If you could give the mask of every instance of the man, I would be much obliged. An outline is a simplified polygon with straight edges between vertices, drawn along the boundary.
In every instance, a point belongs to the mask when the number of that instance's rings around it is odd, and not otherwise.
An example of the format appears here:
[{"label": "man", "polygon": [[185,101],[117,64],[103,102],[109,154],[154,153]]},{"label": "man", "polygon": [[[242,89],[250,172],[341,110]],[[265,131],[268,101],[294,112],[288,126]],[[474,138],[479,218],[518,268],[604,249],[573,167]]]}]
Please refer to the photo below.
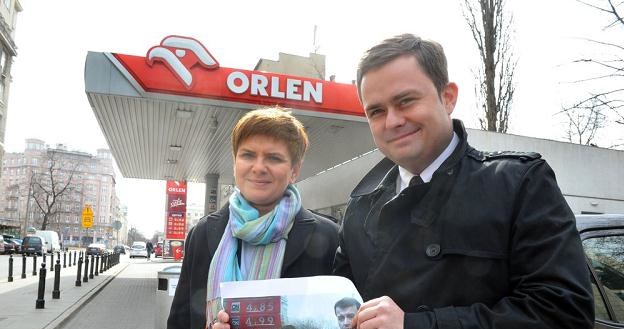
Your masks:
[{"label": "man", "polygon": [[349,297],[345,297],[336,302],[334,306],[335,314],[339,324],[340,329],[352,329],[352,321],[356,314],[360,306],[360,302],[353,298]]},{"label": "man", "polygon": [[365,301],[352,322],[359,328],[590,328],[594,317],[592,294],[587,268],[574,217],[558,187],[552,170],[538,153],[483,153],[468,145],[466,132],[461,121],[449,118],[457,102],[458,86],[448,80],[446,59],[441,45],[410,35],[402,35],[387,40],[369,50],[361,61],[358,71],[357,87],[376,145],[386,157],[367,174],[352,192],[340,234],[340,242],[333,273],[351,278]]},{"label": "man", "polygon": [[152,251],[153,251],[153,246],[151,242],[152,241],[148,241],[150,240],[146,241],[147,258],[149,260],[150,260]]}]

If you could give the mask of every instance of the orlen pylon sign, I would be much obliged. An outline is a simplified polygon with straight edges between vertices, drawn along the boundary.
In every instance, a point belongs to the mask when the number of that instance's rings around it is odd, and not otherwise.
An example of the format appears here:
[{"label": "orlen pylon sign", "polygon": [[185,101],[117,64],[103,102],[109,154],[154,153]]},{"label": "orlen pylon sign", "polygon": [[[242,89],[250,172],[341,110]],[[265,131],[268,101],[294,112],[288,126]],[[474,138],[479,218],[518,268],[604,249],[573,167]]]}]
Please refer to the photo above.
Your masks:
[{"label": "orlen pylon sign", "polygon": [[183,256],[183,245],[186,235],[186,208],[187,186],[186,181],[178,181],[168,180],[166,184],[167,203],[166,210],[165,237],[165,241],[164,245],[163,258],[171,257],[175,259],[181,259]]},{"label": "orlen pylon sign", "polygon": [[364,113],[358,99],[355,86],[316,79],[264,72],[221,67],[218,61],[200,42],[193,38],[173,35],[165,37],[160,44],[149,49],[145,57],[119,54],[112,54],[145,91],[171,94],[264,105],[280,105],[286,107],[362,117]]}]

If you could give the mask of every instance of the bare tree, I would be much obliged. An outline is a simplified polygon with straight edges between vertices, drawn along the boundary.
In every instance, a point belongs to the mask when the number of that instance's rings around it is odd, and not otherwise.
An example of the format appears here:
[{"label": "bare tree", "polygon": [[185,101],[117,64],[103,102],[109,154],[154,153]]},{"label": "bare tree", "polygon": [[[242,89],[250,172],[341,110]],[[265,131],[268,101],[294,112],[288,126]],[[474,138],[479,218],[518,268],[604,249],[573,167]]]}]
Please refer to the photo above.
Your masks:
[{"label": "bare tree", "polygon": [[577,107],[569,109],[564,109],[561,113],[565,115],[567,120],[566,138],[569,142],[584,145],[594,145],[594,139],[598,130],[604,127],[606,121],[606,117],[603,113],[603,107],[598,100],[593,99],[583,104],[578,104]]},{"label": "bare tree", "polygon": [[74,176],[82,164],[80,160],[62,155],[62,151],[50,149],[47,152],[47,163],[44,170],[33,174],[31,182],[31,194],[35,204],[42,214],[41,229],[45,230],[52,220],[56,218],[58,213],[63,211],[61,207],[62,200],[73,192],[75,183]]},{"label": "bare tree", "polygon": [[506,133],[509,126],[509,119],[515,88],[514,78],[517,61],[512,48],[511,38],[513,17],[505,11],[506,0],[464,0],[463,15],[472,33],[473,38],[479,51],[480,59],[480,65],[474,73],[477,81],[475,88],[475,94],[477,98],[477,106],[483,111],[479,118],[481,129]]},{"label": "bare tree", "polygon": [[[587,83],[590,90],[594,88],[585,96],[571,105],[564,108],[565,113],[573,111],[582,110],[587,112],[586,116],[590,117],[598,112],[605,114],[607,110],[613,117],[612,122],[624,128],[624,82],[624,44],[594,40],[586,40],[589,42],[609,50],[612,54],[606,57],[600,58],[582,58],[573,62],[577,64],[589,66],[595,73],[587,78],[580,79],[572,82],[577,83]],[[608,24],[604,26],[604,30],[615,28],[620,28],[624,37],[624,21],[623,17],[624,5],[623,1],[618,2],[611,0],[605,0],[583,1],[577,0],[578,2],[594,9],[607,16],[609,20]],[[590,83],[599,82],[607,82],[593,88]]]}]

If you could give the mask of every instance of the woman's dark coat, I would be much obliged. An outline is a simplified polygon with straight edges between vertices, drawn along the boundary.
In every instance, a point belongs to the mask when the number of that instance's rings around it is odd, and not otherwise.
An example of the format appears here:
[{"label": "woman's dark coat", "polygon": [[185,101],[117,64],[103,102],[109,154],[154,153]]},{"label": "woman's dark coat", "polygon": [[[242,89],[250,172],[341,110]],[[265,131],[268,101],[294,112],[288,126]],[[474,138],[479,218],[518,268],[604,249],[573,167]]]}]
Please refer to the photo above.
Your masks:
[{"label": "woman's dark coat", "polygon": [[[220,210],[201,219],[196,226],[191,229],[186,239],[184,259],[181,273],[172,304],[167,324],[168,329],[185,328],[204,329],[206,322],[206,291],[208,272],[212,258],[218,246],[228,221],[229,215],[229,210],[227,205]],[[330,220],[302,208],[295,217],[294,224],[289,234],[283,262],[281,278],[300,277],[331,274],[333,260],[338,243],[338,226]]]}]

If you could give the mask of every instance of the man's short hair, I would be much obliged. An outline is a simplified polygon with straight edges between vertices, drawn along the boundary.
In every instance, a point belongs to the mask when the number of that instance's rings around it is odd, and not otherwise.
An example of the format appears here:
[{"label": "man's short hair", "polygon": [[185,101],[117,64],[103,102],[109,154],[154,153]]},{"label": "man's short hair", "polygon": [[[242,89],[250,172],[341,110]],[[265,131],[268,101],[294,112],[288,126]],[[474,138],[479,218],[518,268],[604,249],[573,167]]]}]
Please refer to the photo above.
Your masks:
[{"label": "man's short hair", "polygon": [[360,305],[361,305],[359,301],[353,298],[349,297],[345,297],[336,302],[334,306],[334,310],[336,313],[336,309],[339,308],[344,309],[353,306],[355,306],[356,310],[359,309]]},{"label": "man's short hair", "polygon": [[429,40],[424,40],[419,37],[412,34],[403,34],[384,40],[379,44],[371,48],[365,53],[358,66],[357,77],[357,84],[358,92],[361,99],[361,84],[363,76],[370,71],[378,68],[390,62],[399,57],[409,55],[413,56],[417,59],[418,63],[426,75],[431,79],[439,94],[449,82],[448,75],[447,60],[443,48],[439,43]]}]

